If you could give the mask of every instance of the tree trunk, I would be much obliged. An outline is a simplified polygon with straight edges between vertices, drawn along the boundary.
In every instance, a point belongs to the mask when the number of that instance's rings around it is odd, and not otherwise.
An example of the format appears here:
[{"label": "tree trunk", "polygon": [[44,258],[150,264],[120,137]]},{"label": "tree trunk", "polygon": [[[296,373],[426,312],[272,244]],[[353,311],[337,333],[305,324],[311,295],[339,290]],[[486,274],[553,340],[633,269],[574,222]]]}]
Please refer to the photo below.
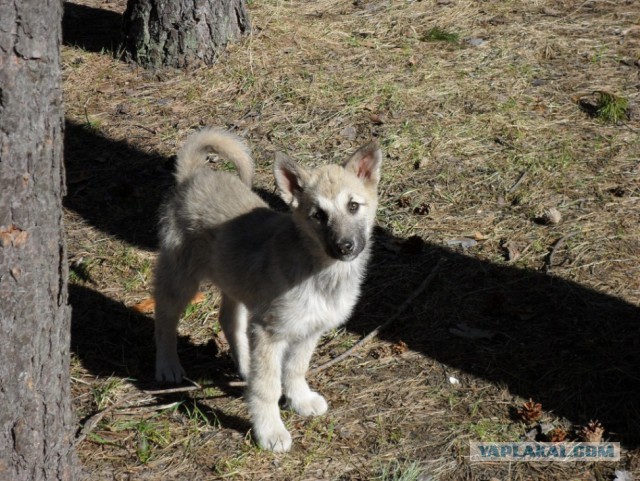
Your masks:
[{"label": "tree trunk", "polygon": [[251,29],[245,0],[129,0],[124,17],[124,30],[126,57],[147,68],[158,68],[162,66],[181,68],[201,64],[211,65],[215,60],[217,54],[229,42],[235,40]]},{"label": "tree trunk", "polygon": [[73,422],[70,402],[69,353],[70,329],[70,311],[68,306],[66,253],[63,234],[61,201],[63,189],[62,140],[63,117],[60,70],[60,54],[62,2],[35,0],[0,0],[0,479],[15,481],[30,480],[73,480],[76,476],[76,462],[73,450]]}]

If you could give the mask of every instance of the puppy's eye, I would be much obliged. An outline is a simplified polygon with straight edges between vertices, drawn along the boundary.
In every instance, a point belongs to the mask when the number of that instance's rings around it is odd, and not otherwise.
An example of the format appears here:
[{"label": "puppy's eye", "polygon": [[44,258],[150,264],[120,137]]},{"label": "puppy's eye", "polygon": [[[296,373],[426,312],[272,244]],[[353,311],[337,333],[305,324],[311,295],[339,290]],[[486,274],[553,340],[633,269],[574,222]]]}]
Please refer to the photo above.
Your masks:
[{"label": "puppy's eye", "polygon": [[310,216],[314,219],[322,223],[326,223],[326,222],[328,218],[327,213],[320,209],[318,209]]},{"label": "puppy's eye", "polygon": [[354,201],[350,201],[348,204],[348,211],[353,214],[357,212],[359,210],[360,204]]}]

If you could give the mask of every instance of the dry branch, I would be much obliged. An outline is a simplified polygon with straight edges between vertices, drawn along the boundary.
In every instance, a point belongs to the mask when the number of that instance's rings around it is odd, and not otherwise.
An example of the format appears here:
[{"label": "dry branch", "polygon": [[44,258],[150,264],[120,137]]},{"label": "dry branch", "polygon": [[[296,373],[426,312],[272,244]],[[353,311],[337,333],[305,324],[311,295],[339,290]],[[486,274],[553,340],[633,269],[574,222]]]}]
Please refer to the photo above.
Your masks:
[{"label": "dry branch", "polygon": [[555,256],[557,252],[563,245],[567,240],[574,236],[578,234],[578,232],[573,232],[562,237],[556,241],[548,255],[543,266],[542,270],[547,273],[551,270]]},{"label": "dry branch", "polygon": [[508,189],[507,193],[513,193],[521,184],[527,175],[528,171],[524,170],[522,173],[513,185]]},{"label": "dry branch", "polygon": [[134,399],[138,392],[133,392],[114,403],[90,417],[84,424],[82,428],[76,436],[75,444],[76,448],[98,424],[108,413],[120,407]]}]

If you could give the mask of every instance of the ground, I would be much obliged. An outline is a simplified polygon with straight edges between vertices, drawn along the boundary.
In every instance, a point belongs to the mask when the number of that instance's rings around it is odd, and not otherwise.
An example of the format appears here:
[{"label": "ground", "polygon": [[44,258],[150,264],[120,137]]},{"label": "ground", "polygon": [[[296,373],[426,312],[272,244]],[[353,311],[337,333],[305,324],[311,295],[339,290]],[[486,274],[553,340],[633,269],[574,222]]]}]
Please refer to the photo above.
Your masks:
[{"label": "ground", "polygon": [[[376,0],[252,1],[252,34],[223,52],[214,66],[152,72],[122,62],[119,29],[125,0],[80,0],[65,3],[63,66],[67,125],[65,145],[67,190],[65,206],[73,313],[72,366],[74,402],[78,420],[78,452],[88,479],[259,479],[608,480],[640,475],[640,234],[640,112],[640,4],[634,1],[528,0],[470,2],[459,0],[391,1]],[[257,162],[256,189],[277,206],[271,168],[276,150],[285,151],[307,166],[342,161],[361,144],[377,138],[385,152],[374,253],[361,300],[348,325],[325,336],[311,364],[318,366],[339,355],[389,318],[390,326],[341,362],[310,376],[310,383],[329,399],[330,412],[311,421],[282,410],[295,442],[291,454],[277,455],[259,450],[252,440],[243,394],[216,320],[219,298],[214,286],[203,286],[201,300],[188,308],[180,327],[180,351],[193,391],[171,392],[153,382],[152,315],[136,305],[149,297],[155,255],[158,206],[171,187],[174,155],[190,131],[205,125],[225,126],[247,139]],[[596,420],[603,426],[603,439],[622,443],[620,463],[470,463],[469,441],[576,440],[599,431]]]}]

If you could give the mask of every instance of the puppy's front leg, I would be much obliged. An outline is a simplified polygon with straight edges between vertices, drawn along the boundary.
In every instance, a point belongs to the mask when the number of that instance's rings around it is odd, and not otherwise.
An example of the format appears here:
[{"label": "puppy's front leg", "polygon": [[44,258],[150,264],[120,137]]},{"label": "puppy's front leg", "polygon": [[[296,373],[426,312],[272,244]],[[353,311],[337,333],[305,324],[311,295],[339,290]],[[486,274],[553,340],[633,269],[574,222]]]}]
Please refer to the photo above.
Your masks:
[{"label": "puppy's front leg", "polygon": [[262,326],[256,325],[253,331],[251,340],[252,344],[250,357],[251,371],[249,376],[247,393],[249,409],[251,415],[254,434],[257,443],[264,449],[279,452],[289,451],[292,442],[290,433],[286,429],[280,417],[278,402],[281,394],[281,379],[282,361],[286,346],[286,340],[275,340]]},{"label": "puppy's front leg", "polygon": [[305,377],[308,366],[318,340],[320,336],[315,335],[308,338],[292,343],[286,353],[283,371],[284,376],[283,379],[285,394],[291,408],[297,413],[303,416],[316,416],[324,414],[328,410],[328,405],[324,397],[310,389],[306,381]]}]

